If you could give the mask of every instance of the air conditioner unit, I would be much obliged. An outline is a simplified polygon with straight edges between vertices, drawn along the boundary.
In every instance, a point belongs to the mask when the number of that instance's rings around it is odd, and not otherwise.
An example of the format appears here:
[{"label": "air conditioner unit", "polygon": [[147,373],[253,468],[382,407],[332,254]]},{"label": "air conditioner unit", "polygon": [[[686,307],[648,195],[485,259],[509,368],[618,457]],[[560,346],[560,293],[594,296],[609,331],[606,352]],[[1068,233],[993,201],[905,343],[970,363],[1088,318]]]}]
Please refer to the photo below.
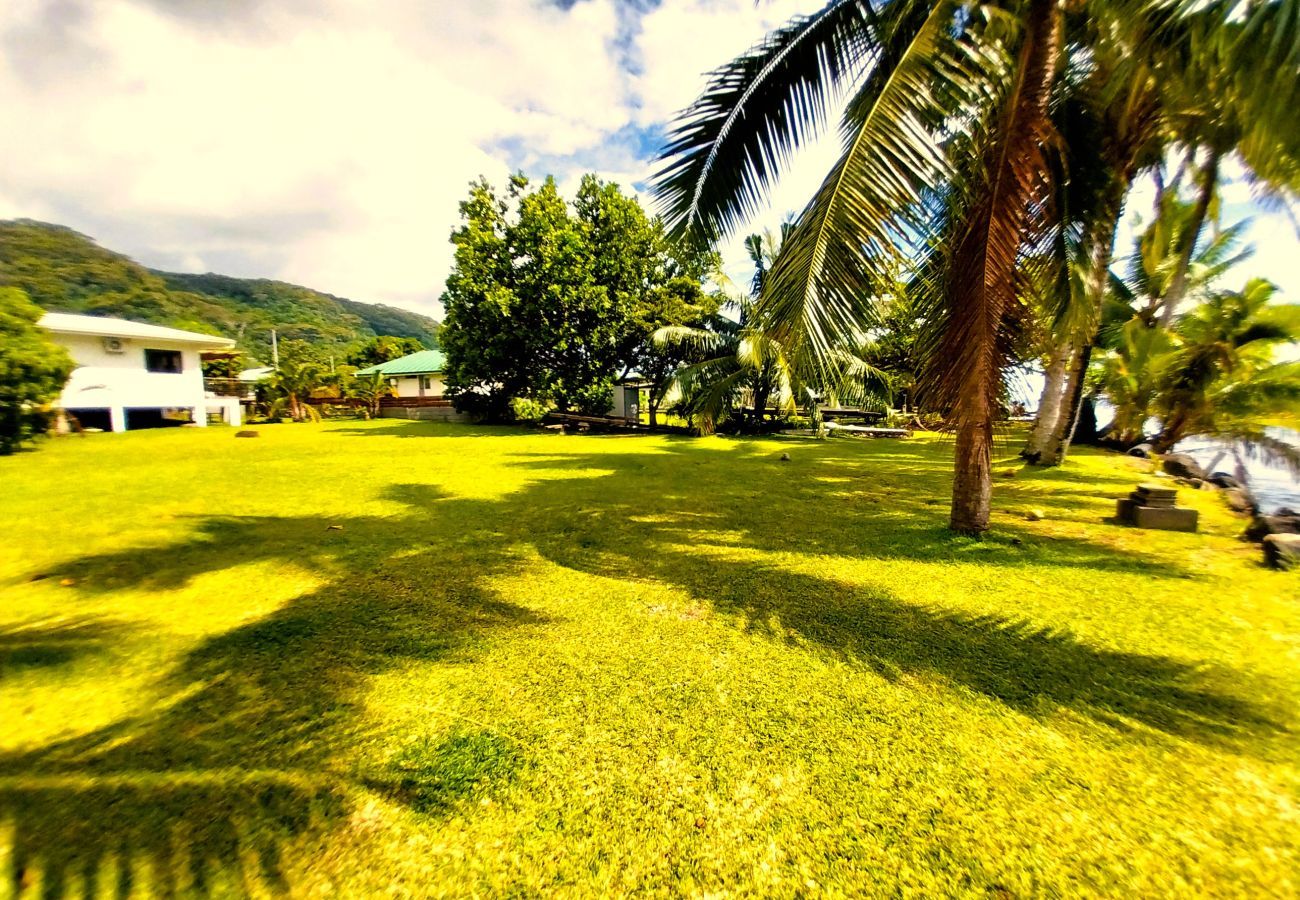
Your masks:
[{"label": "air conditioner unit", "polygon": [[116,337],[103,337],[103,348],[106,353],[120,354],[125,352],[126,349],[124,340]]}]

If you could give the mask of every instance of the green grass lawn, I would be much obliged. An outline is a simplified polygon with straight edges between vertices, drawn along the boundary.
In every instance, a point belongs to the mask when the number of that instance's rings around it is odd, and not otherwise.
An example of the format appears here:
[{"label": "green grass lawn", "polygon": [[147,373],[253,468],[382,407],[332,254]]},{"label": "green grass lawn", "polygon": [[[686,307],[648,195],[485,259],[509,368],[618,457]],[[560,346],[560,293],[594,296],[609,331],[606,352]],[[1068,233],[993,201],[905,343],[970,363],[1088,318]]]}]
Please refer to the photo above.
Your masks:
[{"label": "green grass lawn", "polygon": [[264,427],[254,441],[217,427],[62,439],[0,464],[0,894],[112,894],[488,896],[570,895],[1293,896],[1300,887],[1300,580],[1264,570],[1215,495],[1184,490],[1181,501],[1202,510],[1201,534],[1144,533],[1108,523],[1114,500],[1145,476],[1141,461],[1081,451],[1065,470],[1038,472],[999,462],[994,534],[979,542],[946,533],[950,443],[934,438],[876,442],[576,436],[383,421]]}]

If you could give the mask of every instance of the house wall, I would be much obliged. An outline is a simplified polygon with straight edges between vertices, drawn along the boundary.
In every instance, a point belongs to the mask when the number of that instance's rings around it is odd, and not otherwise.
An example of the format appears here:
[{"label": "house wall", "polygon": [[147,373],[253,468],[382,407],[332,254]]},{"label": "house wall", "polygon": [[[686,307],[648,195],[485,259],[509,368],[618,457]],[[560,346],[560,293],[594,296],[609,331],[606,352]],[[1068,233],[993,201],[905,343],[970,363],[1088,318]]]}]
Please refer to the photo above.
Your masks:
[{"label": "house wall", "polygon": [[421,395],[420,388],[420,376],[403,376],[396,379],[396,391],[398,397],[441,397],[444,393],[444,381],[440,374],[425,375],[429,380],[429,387]]},{"label": "house wall", "polygon": [[[206,425],[206,407],[199,350],[194,344],[156,339],[122,338],[123,353],[112,353],[105,350],[103,336],[55,333],[51,337],[67,349],[77,365],[61,395],[59,405],[65,409],[108,408],[111,412],[114,431],[126,430],[124,410],[131,408],[187,408],[194,411],[194,420],[201,425]],[[172,350],[181,351],[181,373],[153,373],[146,370],[145,349]]]}]

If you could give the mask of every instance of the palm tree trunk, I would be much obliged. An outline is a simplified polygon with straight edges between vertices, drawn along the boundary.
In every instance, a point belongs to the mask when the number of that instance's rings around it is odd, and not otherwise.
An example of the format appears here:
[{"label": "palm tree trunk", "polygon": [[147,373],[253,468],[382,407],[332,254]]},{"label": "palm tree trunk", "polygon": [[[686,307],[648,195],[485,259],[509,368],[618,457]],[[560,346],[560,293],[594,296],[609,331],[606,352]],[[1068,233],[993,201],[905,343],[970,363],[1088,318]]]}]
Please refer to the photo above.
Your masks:
[{"label": "palm tree trunk", "polygon": [[1048,102],[1061,51],[1062,12],[1059,0],[1030,0],[1015,85],[998,129],[985,152],[983,171],[987,180],[983,195],[972,204],[959,229],[952,264],[954,274],[949,319],[942,343],[953,351],[943,378],[955,399],[956,429],[954,475],[950,527],[959,533],[980,534],[989,528],[991,493],[991,463],[994,417],[1002,377],[1000,344],[1006,316],[1014,301],[1015,263],[1035,201],[1048,181],[1045,144],[1050,134]]},{"label": "palm tree trunk", "polygon": [[1104,303],[1110,280],[1110,267],[1113,257],[1115,239],[1131,179],[1125,172],[1116,176],[1089,227],[1085,240],[1087,270],[1085,274],[1083,302],[1088,318],[1082,337],[1075,345],[1063,395],[1063,404],[1051,437],[1039,459],[1040,465],[1061,465],[1065,460],[1077,426],[1087,373],[1101,320]]},{"label": "palm tree trunk", "polygon": [[1050,466],[1062,464],[1065,460],[1077,426],[1088,368],[1094,345],[1090,340],[1075,349],[1068,372],[1060,415],[1044,456],[1040,460],[1040,464]]},{"label": "palm tree trunk", "polygon": [[1200,189],[1189,227],[1177,264],[1164,298],[1159,320],[1161,327],[1168,328],[1172,322],[1176,309],[1181,303],[1186,293],[1188,271],[1217,185],[1221,155],[1218,149],[1212,147],[1201,172]]},{"label": "palm tree trunk", "polygon": [[1071,345],[1067,340],[1053,346],[1050,351],[1044,373],[1044,384],[1038,407],[1038,413],[1022,456],[1032,463],[1037,463],[1046,451],[1049,440],[1054,432],[1060,413],[1065,386],[1067,364],[1070,357]]}]

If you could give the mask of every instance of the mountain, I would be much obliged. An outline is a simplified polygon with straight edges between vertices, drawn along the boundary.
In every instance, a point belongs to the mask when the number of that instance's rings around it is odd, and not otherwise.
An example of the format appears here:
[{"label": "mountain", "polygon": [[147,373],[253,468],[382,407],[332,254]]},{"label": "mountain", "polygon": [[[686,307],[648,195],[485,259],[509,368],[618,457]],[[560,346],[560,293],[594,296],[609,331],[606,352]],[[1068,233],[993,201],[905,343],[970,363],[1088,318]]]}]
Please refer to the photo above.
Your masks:
[{"label": "mountain", "polygon": [[118,317],[236,338],[240,348],[256,359],[268,361],[271,329],[275,329],[280,340],[304,340],[343,354],[379,335],[416,338],[429,347],[437,347],[438,322],[426,316],[383,305],[359,302],[280,281],[235,278],[216,274],[182,274],[151,270],[122,255],[101,247],[90,238],[66,227],[28,220],[0,221],[0,286],[14,286],[24,290],[38,306],[51,311]]}]

